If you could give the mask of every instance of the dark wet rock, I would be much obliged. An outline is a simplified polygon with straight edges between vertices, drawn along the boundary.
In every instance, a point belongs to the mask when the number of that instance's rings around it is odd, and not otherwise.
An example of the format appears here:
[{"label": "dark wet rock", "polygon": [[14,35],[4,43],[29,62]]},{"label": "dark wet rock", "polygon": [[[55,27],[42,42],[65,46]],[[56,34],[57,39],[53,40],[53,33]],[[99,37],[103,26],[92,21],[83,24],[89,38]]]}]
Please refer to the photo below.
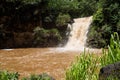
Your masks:
[{"label": "dark wet rock", "polygon": [[101,68],[100,71],[99,76],[99,80],[107,80],[109,78],[111,80],[117,80],[115,79],[120,80],[120,62],[115,62],[117,63],[107,65],[107,66]]}]

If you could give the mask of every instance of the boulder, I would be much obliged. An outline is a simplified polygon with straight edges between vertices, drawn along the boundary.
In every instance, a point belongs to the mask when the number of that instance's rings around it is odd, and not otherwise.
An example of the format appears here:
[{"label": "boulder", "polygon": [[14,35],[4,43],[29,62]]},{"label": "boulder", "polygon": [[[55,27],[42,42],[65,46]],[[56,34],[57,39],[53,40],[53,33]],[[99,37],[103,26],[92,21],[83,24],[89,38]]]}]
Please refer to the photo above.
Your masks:
[{"label": "boulder", "polygon": [[120,62],[115,62],[117,63],[107,65],[107,66],[101,68],[100,71],[99,76],[99,80],[108,80],[106,79],[114,80],[120,80]]}]

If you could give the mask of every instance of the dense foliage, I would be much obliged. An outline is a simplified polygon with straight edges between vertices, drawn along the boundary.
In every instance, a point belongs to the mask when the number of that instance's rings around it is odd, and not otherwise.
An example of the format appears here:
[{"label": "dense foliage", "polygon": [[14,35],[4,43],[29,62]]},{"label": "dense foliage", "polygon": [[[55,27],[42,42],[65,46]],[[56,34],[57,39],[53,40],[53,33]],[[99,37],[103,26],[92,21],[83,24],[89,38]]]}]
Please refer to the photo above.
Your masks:
[{"label": "dense foliage", "polygon": [[22,12],[18,10],[21,8],[23,8],[23,11],[26,7],[26,5],[29,5],[29,8],[30,6],[29,11],[30,9],[31,8],[30,5],[35,6],[39,6],[36,8],[40,9],[42,14],[43,20],[43,22],[45,17],[49,17],[49,18],[53,20],[51,21],[54,21],[53,18],[51,18],[51,16],[54,17],[55,20],[60,13],[66,14],[65,13],[69,14],[72,18],[77,17],[91,16],[95,11],[96,13],[97,7],[97,1],[93,0],[87,0],[89,1],[85,0],[2,0],[0,4],[1,6],[0,5],[1,14],[5,16],[6,14],[11,15],[19,15],[18,13],[16,14],[16,12]]},{"label": "dense foliage", "polygon": [[92,0],[1,0],[0,3],[0,36],[4,37],[3,33],[6,34],[6,30],[10,32],[24,32],[28,31],[33,32],[34,28],[38,26],[43,28],[44,29],[53,29],[53,28],[58,30],[58,32],[62,39],[58,42],[61,42],[65,40],[67,36],[66,35],[66,28],[68,23],[72,23],[72,19],[78,17],[82,17],[89,16],[93,15],[93,23],[92,23],[89,31],[88,36],[87,42],[89,47],[95,47],[99,48],[103,47],[107,47],[108,44],[110,44],[110,35],[114,32],[118,32],[119,35],[120,33],[120,5],[120,1],[116,0]]},{"label": "dense foliage", "polygon": [[47,74],[45,73],[44,73],[40,75],[32,75],[29,77],[21,79],[23,80],[56,80]]},{"label": "dense foliage", "polygon": [[[56,39],[59,40],[56,42],[62,43],[60,42],[64,43],[64,41],[68,39],[66,34],[67,26],[68,23],[73,23],[73,20],[71,19],[78,17],[90,16],[94,14],[96,12],[97,8],[97,0],[0,0],[0,44],[2,43],[6,43],[5,45],[1,45],[0,48],[5,48],[3,47],[12,48],[16,46],[12,45],[15,43],[10,41],[12,41],[16,40],[16,38],[14,34],[15,33],[19,35],[19,33],[23,33],[24,34],[25,32],[34,33],[34,29],[38,26],[44,30],[48,30],[48,31],[52,29],[57,29],[59,35],[57,35],[57,37],[61,36],[61,41],[60,39]],[[34,39],[31,38],[30,41],[32,41],[30,45],[33,46],[32,42],[37,42],[32,40]],[[47,42],[41,42],[41,40],[38,41],[40,42],[36,41],[39,43],[45,43],[45,46]],[[12,40],[8,37],[13,37],[11,38],[15,40]],[[44,41],[46,41],[46,38],[44,38]],[[10,44],[6,44],[10,42],[12,43]],[[18,43],[21,44],[22,47],[22,43]],[[32,37],[36,37],[36,34],[35,36]],[[5,39],[8,38],[10,39]],[[22,41],[21,38],[20,40]],[[57,41],[52,41],[55,42]],[[55,40],[54,38],[53,40]],[[18,47],[20,47],[19,45]],[[43,35],[44,37],[44,34]],[[17,47],[17,44],[16,45]]]},{"label": "dense foliage", "polygon": [[71,15],[72,18],[76,17],[80,17],[89,16],[93,15],[94,11],[95,13],[97,9],[97,1],[95,0],[49,0],[48,6],[48,10],[55,11],[57,13],[61,13],[59,12],[64,13],[69,13],[67,14]]},{"label": "dense foliage", "polygon": [[120,33],[120,1],[118,0],[100,0],[99,2],[99,6],[97,11],[93,16],[93,22],[90,29],[88,34],[88,38],[87,43],[88,41],[88,46],[100,48],[103,47],[107,47],[108,44],[110,44],[110,35],[114,32],[118,32],[119,35]]},{"label": "dense foliage", "polygon": [[61,37],[59,31],[56,29],[51,29],[47,30],[43,28],[40,28],[39,26],[35,28],[34,31],[34,45],[39,45],[37,44],[42,45],[43,45],[44,48],[45,46],[49,47],[49,45],[45,45],[44,47],[44,43],[48,44],[53,42],[51,40],[55,39],[54,40],[56,44],[57,42],[57,44],[61,41]]},{"label": "dense foliage", "polygon": [[0,80],[18,80],[19,74],[17,73],[11,73],[7,71],[0,71]]}]

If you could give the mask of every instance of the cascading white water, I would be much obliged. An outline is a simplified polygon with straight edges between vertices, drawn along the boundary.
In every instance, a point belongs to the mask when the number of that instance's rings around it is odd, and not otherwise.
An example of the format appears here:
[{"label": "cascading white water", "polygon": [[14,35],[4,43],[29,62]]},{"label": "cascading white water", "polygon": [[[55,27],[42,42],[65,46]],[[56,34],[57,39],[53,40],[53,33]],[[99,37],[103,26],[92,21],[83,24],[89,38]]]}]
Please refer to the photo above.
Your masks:
[{"label": "cascading white water", "polygon": [[71,30],[68,42],[67,43],[64,47],[65,49],[70,50],[84,50],[86,42],[87,37],[87,33],[90,25],[92,21],[92,15],[91,17],[87,17],[74,19],[74,23],[70,26],[72,27]]}]

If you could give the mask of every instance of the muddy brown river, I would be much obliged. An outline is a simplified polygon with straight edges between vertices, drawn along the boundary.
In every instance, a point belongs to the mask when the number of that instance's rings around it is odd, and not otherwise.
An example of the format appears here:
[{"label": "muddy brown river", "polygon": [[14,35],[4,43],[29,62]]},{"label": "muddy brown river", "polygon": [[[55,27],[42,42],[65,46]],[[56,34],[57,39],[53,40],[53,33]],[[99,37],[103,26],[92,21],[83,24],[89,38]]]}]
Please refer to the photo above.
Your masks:
[{"label": "muddy brown river", "polygon": [[76,52],[68,51],[66,52],[62,51],[58,51],[54,49],[56,48],[30,48],[26,49],[22,49],[6,50],[0,50],[0,70],[6,70],[14,72],[19,72],[20,76],[20,78],[29,76],[31,74],[37,74],[46,73],[52,76],[57,80],[64,80],[65,76],[66,69],[70,66],[71,62],[75,59],[75,56],[79,55],[80,52]]}]

